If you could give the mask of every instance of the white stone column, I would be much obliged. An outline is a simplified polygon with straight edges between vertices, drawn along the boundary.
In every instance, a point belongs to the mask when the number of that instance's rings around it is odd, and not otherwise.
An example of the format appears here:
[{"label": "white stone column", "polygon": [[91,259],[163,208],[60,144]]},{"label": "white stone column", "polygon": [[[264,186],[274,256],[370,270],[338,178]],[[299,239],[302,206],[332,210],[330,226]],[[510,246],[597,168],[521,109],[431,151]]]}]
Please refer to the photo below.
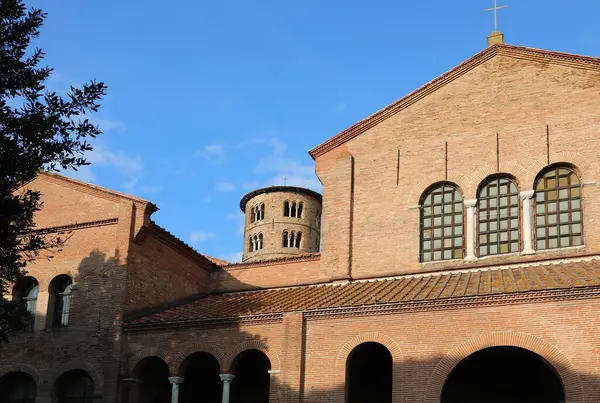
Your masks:
[{"label": "white stone column", "polygon": [[219,376],[223,383],[222,403],[229,403],[230,395],[230,384],[232,380],[236,377],[232,374],[220,374]]},{"label": "white stone column", "polygon": [[172,385],[172,390],[171,403],[178,403],[179,401],[179,388],[181,383],[183,383],[184,379],[183,377],[170,377],[168,378]]},{"label": "white stone column", "polygon": [[535,193],[535,190],[529,190],[527,191],[521,191],[520,195],[522,202],[523,226],[522,235],[523,233],[523,249],[522,254],[531,254],[535,253],[533,246],[533,222],[532,213],[533,215],[532,206],[532,199]]},{"label": "white stone column", "polygon": [[475,211],[477,203],[477,199],[471,199],[469,200],[465,200],[464,203],[467,209],[466,216],[466,253],[465,260],[476,260],[475,251]]}]

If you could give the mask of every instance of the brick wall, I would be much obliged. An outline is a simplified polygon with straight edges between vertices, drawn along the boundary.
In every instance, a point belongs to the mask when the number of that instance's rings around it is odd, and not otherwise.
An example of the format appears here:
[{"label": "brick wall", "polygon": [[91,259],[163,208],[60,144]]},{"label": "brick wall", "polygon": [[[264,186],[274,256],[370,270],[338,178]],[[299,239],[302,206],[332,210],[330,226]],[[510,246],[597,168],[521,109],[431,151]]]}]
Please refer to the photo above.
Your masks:
[{"label": "brick wall", "polygon": [[[285,257],[320,251],[320,217],[322,208],[320,199],[307,194],[288,191],[278,191],[258,194],[246,203],[245,220],[244,245],[244,262],[248,262]],[[302,217],[284,217],[284,201],[303,203]],[[299,248],[283,246],[283,231],[292,231],[302,234]],[[250,252],[249,236],[263,234],[263,249]],[[264,219],[252,222],[252,208],[265,204]]]},{"label": "brick wall", "polygon": [[[584,181],[584,210],[585,248],[567,253],[580,254],[597,252],[600,239],[600,228],[594,224],[600,217],[599,193],[596,183],[600,175],[596,149],[600,146],[600,118],[595,111],[600,110],[600,72],[500,56],[495,56],[332,151],[318,157],[316,161],[317,173],[324,185],[322,269],[339,276],[350,270],[354,278],[372,277],[428,270],[438,270],[465,266],[465,261],[419,264],[419,199],[424,190],[432,184],[446,179],[458,185],[466,199],[475,199],[477,186],[488,176],[497,172],[512,174],[517,178],[520,191],[532,189],[535,176],[547,165],[546,130],[548,124],[550,163],[565,162],[573,164],[579,169]],[[484,259],[476,263],[485,265],[524,260],[520,255]],[[496,132],[499,136],[499,172],[496,167]],[[552,257],[553,253],[539,252],[532,260]],[[445,142],[448,146],[447,176],[445,166]]]}]

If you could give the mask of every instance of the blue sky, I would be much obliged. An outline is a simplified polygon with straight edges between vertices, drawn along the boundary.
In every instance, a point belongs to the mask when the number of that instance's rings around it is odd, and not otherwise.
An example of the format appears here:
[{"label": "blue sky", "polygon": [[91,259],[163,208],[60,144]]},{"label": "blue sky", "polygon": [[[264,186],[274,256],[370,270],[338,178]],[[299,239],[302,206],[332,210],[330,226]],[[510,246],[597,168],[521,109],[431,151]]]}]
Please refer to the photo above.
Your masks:
[{"label": "blue sky", "polygon": [[[49,13],[37,44],[47,52],[46,63],[56,70],[47,88],[61,92],[95,77],[110,87],[101,111],[92,118],[104,131],[88,158],[93,165],[71,176],[151,200],[160,207],[153,219],[201,252],[229,260],[238,260],[242,247],[242,217],[238,206],[241,196],[254,188],[281,183],[286,176],[287,183],[321,190],[308,150],[368,115],[427,82],[483,49],[493,26],[493,15],[482,10],[493,5],[493,0],[430,1],[354,0],[255,1],[249,0],[197,1],[114,0],[92,1],[73,0],[47,1],[38,0],[27,3]],[[512,0],[508,9],[499,11],[499,27],[505,34],[507,43],[596,56],[600,56],[600,2],[589,0]]]}]

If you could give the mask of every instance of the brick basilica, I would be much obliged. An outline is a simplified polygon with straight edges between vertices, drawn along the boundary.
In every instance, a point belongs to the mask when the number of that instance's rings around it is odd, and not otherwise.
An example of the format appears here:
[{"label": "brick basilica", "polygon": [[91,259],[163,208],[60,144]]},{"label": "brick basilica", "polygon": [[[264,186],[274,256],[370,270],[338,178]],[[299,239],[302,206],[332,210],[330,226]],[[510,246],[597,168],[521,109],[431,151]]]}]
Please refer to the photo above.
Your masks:
[{"label": "brick basilica", "polygon": [[20,333],[0,351],[0,403],[108,402],[133,403],[261,403],[265,402],[432,403],[600,403],[600,161],[600,58],[507,45],[496,34],[484,51],[310,150],[324,193],[284,185],[256,190],[243,197],[240,206],[246,217],[243,261],[234,264],[200,254],[151,220],[157,207],[149,201],[54,174],[42,174],[28,186],[42,191],[44,207],[36,219],[39,229],[69,234],[65,248],[52,259],[40,259],[28,267],[28,276],[14,286],[13,295],[31,311],[30,331]]}]

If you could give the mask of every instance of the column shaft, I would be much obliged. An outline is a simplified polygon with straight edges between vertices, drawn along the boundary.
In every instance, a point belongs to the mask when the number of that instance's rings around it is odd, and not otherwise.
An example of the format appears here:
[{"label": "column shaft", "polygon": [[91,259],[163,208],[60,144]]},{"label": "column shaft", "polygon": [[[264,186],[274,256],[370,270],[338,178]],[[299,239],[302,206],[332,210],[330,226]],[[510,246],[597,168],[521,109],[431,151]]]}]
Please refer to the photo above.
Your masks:
[{"label": "column shaft", "polygon": [[522,200],[523,228],[523,249],[522,254],[531,254],[535,253],[533,246],[533,240],[532,233],[533,235],[532,202],[532,198],[535,192],[532,190],[519,192]]},{"label": "column shaft", "polygon": [[465,260],[476,260],[475,251],[475,210],[477,202],[477,199],[471,199],[469,200],[465,200],[465,205],[467,209],[466,224],[466,253]]}]

